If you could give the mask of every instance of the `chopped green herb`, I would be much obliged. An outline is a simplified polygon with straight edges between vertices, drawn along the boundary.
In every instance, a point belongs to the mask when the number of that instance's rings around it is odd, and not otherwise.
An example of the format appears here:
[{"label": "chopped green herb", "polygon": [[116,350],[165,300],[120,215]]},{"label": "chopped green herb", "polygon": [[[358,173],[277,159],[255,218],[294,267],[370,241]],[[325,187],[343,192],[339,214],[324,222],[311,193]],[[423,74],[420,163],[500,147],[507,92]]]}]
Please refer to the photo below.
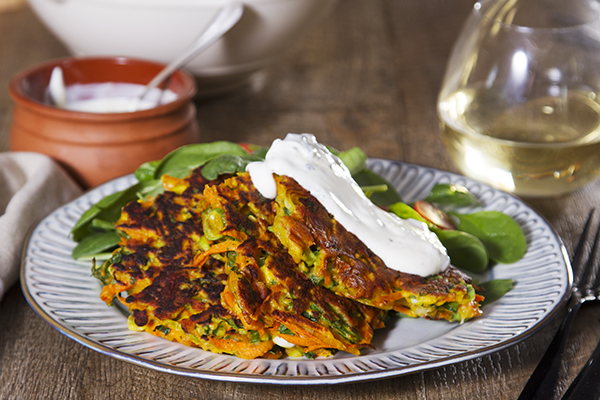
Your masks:
[{"label": "chopped green herb", "polygon": [[280,325],[278,331],[283,334],[291,335],[295,335],[291,330],[284,325]]},{"label": "chopped green herb", "polygon": [[258,331],[249,331],[250,339],[251,343],[256,343],[260,342],[260,335]]},{"label": "chopped green herb", "polygon": [[458,302],[449,302],[444,304],[441,306],[453,312],[455,312],[458,310],[459,304]]},{"label": "chopped green herb", "polygon": [[318,286],[320,284],[325,280],[323,279],[325,278],[314,275],[310,275],[310,278],[313,283]]},{"label": "chopped green herb", "polygon": [[159,325],[155,327],[154,331],[159,331],[165,335],[165,336],[169,334],[170,332],[170,328],[166,327],[163,325]]}]

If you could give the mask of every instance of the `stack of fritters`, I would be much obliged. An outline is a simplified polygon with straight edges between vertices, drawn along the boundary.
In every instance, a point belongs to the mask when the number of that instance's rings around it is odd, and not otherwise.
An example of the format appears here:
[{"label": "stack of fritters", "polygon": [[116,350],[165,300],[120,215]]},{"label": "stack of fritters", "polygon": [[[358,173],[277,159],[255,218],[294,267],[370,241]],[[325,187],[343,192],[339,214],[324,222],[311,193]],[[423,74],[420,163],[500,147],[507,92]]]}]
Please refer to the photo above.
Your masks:
[{"label": "stack of fritters", "polygon": [[[273,224],[272,229],[304,273],[314,282],[329,289],[342,296],[356,300],[364,304],[387,310],[392,309],[412,317],[424,317],[430,319],[442,319],[461,322],[481,314],[479,304],[484,298],[476,294],[469,277],[450,265],[442,274],[424,278],[417,275],[399,272],[386,267],[382,260],[353,234],[345,230],[309,192],[300,186],[291,178],[284,176],[276,176],[277,196],[275,200],[276,215]],[[403,254],[398,254],[400,260]]]},{"label": "stack of fritters", "polygon": [[357,354],[361,348],[370,348],[374,329],[381,328],[388,309],[393,309],[412,316],[462,321],[480,314],[478,303],[482,298],[476,295],[467,278],[451,267],[443,275],[426,278],[397,272],[387,268],[362,242],[338,224],[317,200],[290,178],[277,176],[278,195],[274,201],[261,196],[245,173],[211,182],[206,181],[197,168],[188,178],[180,180],[163,175],[164,193],[152,199],[130,203],[123,210],[116,227],[123,235],[123,240],[111,259],[94,269],[94,274],[105,283],[101,296],[109,304],[115,296],[131,310],[130,327],[218,353],[228,353],[244,358],[292,356],[328,356],[339,350]]}]

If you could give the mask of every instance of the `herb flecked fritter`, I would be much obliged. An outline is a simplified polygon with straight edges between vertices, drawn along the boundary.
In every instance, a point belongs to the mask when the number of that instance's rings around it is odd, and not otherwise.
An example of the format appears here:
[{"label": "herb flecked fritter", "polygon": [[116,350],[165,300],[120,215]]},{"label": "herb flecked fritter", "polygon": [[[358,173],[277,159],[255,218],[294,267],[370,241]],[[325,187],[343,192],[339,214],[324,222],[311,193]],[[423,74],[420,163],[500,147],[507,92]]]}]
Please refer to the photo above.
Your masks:
[{"label": "herb flecked fritter", "polygon": [[483,299],[475,293],[466,276],[450,266],[442,275],[424,278],[391,270],[359,240],[337,223],[317,200],[290,178],[277,176],[278,195],[275,200],[266,199],[255,189],[247,173],[208,182],[196,168],[185,180],[163,175],[162,181],[165,192],[153,198],[130,203],[124,207],[116,227],[123,238],[110,260],[94,268],[94,275],[105,283],[100,297],[109,304],[115,297],[130,309],[129,327],[217,353],[233,354],[243,358],[294,356],[328,356],[340,350],[356,354],[363,348],[370,348],[374,330],[381,327],[389,309],[413,316],[461,321],[480,314],[478,302]]}]

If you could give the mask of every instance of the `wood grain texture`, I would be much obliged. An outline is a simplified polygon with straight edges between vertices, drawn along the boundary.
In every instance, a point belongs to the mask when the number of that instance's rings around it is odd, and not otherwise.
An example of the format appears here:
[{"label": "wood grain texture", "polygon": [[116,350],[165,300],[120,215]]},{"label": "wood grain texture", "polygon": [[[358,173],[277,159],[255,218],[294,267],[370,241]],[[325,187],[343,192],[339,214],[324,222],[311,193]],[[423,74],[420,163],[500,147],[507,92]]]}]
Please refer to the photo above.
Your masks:
[{"label": "wood grain texture", "polygon": [[[435,110],[436,99],[448,55],[474,0],[342,0],[329,18],[271,68],[258,74],[249,85],[229,95],[197,102],[199,123],[203,142],[223,139],[268,145],[273,139],[289,132],[312,132],[322,141],[341,149],[359,145],[370,155],[455,170],[443,148]],[[0,399],[7,399],[262,399],[412,399],[417,400],[516,399],[561,321],[555,320],[527,339],[507,349],[473,360],[434,370],[382,381],[320,387],[287,387],[228,383],[187,378],[153,371],[104,356],[73,341],[46,324],[27,304],[19,286],[15,285],[0,303]],[[7,151],[12,105],[8,92],[8,82],[18,71],[42,61],[67,55],[66,51],[26,7],[0,15],[0,151]],[[564,240],[566,248],[571,252],[588,209],[597,203],[600,183],[596,182],[568,196],[556,199],[526,200],[530,205],[548,219]],[[584,306],[576,322],[560,382],[561,391],[565,390],[600,339],[600,307]]]}]

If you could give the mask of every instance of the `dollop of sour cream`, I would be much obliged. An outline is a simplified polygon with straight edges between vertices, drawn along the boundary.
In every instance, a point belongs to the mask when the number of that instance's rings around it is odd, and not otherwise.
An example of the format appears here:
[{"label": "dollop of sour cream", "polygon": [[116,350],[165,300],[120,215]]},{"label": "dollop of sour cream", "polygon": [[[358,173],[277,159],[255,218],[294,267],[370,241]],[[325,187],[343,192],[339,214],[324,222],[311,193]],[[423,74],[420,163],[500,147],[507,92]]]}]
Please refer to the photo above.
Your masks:
[{"label": "dollop of sour cream", "polygon": [[102,83],[80,84],[70,85],[66,87],[65,101],[62,107],[69,110],[92,113],[122,113],[148,109],[156,107],[159,104],[165,104],[173,101],[177,98],[177,94],[168,89],[163,91],[155,88],[151,91],[142,99],[138,99],[145,87],[141,85],[129,83],[111,82],[106,82]]},{"label": "dollop of sour cream", "polygon": [[438,274],[445,270],[450,263],[446,250],[434,233],[422,222],[411,219],[404,220],[376,206],[368,199],[341,160],[330,152],[326,147],[318,143],[314,135],[306,134],[288,134],[284,140],[276,139],[267,153],[264,161],[250,163],[246,168],[255,186],[264,197],[274,199],[277,194],[276,184],[272,174],[285,175],[296,180],[300,185],[311,193],[344,228],[354,234],[390,268],[403,272],[423,276]]}]

